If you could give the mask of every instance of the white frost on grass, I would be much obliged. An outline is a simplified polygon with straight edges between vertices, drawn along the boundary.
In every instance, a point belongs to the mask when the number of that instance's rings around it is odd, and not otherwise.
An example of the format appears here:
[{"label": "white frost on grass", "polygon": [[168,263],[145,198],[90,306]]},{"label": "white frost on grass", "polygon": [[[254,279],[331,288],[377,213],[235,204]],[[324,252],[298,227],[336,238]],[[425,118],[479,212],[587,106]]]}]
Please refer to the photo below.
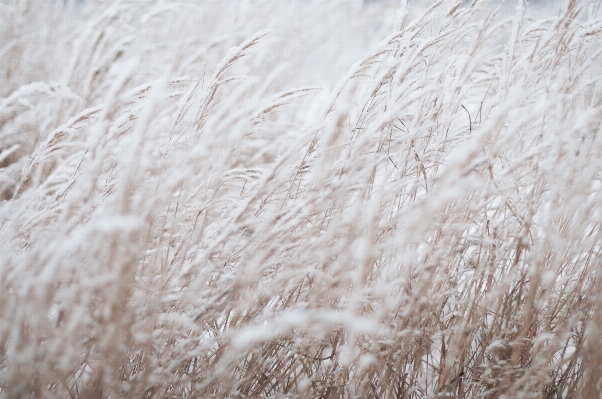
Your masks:
[{"label": "white frost on grass", "polygon": [[74,3],[12,1],[0,4],[0,249],[0,397],[228,397],[260,395],[268,398],[433,397],[597,397],[599,384],[602,289],[599,277],[602,169],[601,9],[596,2],[476,2],[302,1],[94,1]]}]

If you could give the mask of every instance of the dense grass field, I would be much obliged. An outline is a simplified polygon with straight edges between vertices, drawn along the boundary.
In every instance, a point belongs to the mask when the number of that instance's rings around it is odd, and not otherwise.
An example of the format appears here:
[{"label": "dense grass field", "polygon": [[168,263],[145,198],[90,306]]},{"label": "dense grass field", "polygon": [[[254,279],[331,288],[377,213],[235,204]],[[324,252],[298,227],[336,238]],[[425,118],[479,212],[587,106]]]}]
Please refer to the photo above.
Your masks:
[{"label": "dense grass field", "polygon": [[523,1],[401,1],[93,1],[81,2],[5,0],[0,1],[0,398],[551,398],[600,398],[602,389],[602,11],[599,2],[575,1],[530,5]]}]

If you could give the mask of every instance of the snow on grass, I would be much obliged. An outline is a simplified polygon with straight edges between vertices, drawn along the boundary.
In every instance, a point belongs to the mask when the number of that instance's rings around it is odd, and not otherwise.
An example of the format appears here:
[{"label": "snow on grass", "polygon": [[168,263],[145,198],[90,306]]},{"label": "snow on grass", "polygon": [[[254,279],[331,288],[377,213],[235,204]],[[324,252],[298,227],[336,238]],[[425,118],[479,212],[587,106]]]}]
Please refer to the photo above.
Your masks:
[{"label": "snow on grass", "polygon": [[541,3],[450,2],[324,1],[145,2],[141,1],[31,2],[14,0],[0,4],[0,381],[0,397],[200,397],[339,398],[598,397],[600,390],[602,303],[600,280],[601,238],[602,103],[600,97],[602,15],[598,3],[570,1],[543,8]]}]

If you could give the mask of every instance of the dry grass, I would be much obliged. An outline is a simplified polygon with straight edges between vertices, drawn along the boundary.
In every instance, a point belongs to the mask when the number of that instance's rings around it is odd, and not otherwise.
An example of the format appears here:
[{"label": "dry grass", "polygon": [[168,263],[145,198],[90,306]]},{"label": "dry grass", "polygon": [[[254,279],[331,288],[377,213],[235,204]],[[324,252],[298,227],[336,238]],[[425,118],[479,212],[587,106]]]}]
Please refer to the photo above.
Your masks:
[{"label": "dry grass", "polygon": [[[0,196],[0,398],[216,397],[317,398],[598,398],[602,389],[602,283],[598,275],[602,266],[602,117],[601,82],[602,17],[597,6],[569,0],[553,17],[532,19],[521,2],[512,16],[501,16],[490,2],[477,1],[469,5],[444,1],[408,12],[403,1],[392,33],[376,45],[389,3],[280,3],[255,1],[236,3],[191,3],[101,2],[66,9],[52,2],[33,7],[26,0],[0,3]],[[347,63],[366,47],[372,50],[349,69]],[[344,76],[330,93],[314,85],[330,86],[336,76]],[[303,51],[303,36],[314,52]]]}]

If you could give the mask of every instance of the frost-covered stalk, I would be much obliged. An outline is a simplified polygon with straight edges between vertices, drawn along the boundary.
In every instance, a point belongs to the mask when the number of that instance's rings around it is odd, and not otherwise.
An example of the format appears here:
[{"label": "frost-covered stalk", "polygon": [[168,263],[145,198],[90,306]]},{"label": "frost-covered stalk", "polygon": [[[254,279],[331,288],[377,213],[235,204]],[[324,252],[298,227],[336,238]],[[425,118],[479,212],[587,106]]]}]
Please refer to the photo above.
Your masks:
[{"label": "frost-covered stalk", "polygon": [[[62,8],[51,2],[43,6],[60,35],[75,35],[72,40],[54,39],[50,27],[41,48],[28,43],[29,21],[45,22],[26,2],[9,2],[0,33],[5,39],[0,55],[11,54],[11,63],[0,65],[1,78],[11,86],[0,101],[0,366],[0,397],[122,397],[419,398],[520,398],[597,397],[601,390],[602,293],[600,282],[602,191],[601,15],[597,7],[570,0],[553,17],[532,18],[526,1],[519,1],[513,17],[487,1],[463,2],[438,1],[424,8],[403,1],[391,34],[374,44],[377,29],[364,29],[390,6],[380,2],[288,3],[241,1],[235,13],[229,4],[111,1]],[[365,36],[371,51],[343,47],[334,27]],[[15,68],[37,60],[28,51],[45,54],[53,65],[65,66],[49,80],[50,69]],[[299,38],[329,45],[314,48],[324,63],[308,63]],[[357,60],[345,74],[336,60]],[[216,28],[195,39],[195,29]],[[310,27],[299,16],[312,16]],[[335,87],[330,93],[315,84]],[[343,76],[335,86],[332,75]]]}]

